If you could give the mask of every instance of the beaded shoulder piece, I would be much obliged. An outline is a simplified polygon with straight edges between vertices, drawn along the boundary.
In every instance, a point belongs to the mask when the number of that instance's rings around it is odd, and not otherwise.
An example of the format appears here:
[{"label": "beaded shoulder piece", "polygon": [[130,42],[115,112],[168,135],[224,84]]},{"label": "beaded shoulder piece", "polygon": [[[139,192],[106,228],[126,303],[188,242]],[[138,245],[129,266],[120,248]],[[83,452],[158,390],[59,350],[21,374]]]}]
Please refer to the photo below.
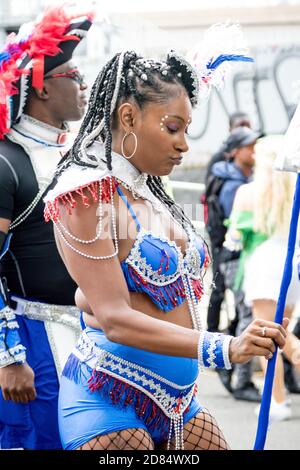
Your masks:
[{"label": "beaded shoulder piece", "polygon": [[135,199],[140,198],[147,200],[151,203],[155,211],[161,212],[162,208],[162,204],[153,194],[146,183],[148,175],[144,173],[140,173],[131,163],[119,154],[112,152],[112,171],[108,171],[104,158],[103,145],[95,141],[89,150],[95,157],[97,161],[97,167],[93,168],[81,166],[74,164],[67,168],[58,179],[56,186],[47,194],[44,200],[46,206],[44,215],[46,221],[52,220],[56,223],[59,219],[59,203],[62,203],[67,209],[70,214],[76,205],[75,194],[79,194],[85,206],[89,207],[91,201],[98,202],[112,202],[111,197],[119,183],[130,191]]},{"label": "beaded shoulder piece", "polygon": [[76,206],[76,201],[74,197],[76,194],[80,196],[85,207],[89,207],[91,202],[100,202],[100,196],[102,202],[111,202],[111,182],[113,192],[117,189],[118,183],[114,177],[110,173],[107,169],[81,167],[74,165],[64,171],[60,177],[55,187],[44,197],[45,207],[44,214],[46,222],[50,220],[57,222],[60,216],[59,205],[61,203],[67,208],[69,215]]}]

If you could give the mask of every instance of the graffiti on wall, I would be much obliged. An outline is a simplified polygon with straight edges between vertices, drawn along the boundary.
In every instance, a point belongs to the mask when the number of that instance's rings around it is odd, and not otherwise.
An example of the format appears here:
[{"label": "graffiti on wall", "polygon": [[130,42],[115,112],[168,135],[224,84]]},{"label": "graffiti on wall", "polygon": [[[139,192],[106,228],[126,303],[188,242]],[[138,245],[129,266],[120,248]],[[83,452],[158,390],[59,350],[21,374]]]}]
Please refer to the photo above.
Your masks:
[{"label": "graffiti on wall", "polygon": [[[256,64],[251,71],[235,73],[231,81],[231,93],[232,99],[228,100],[222,91],[214,90],[214,99],[217,103],[218,113],[223,113],[228,120],[230,114],[238,110],[248,112],[255,122],[255,127],[261,135],[277,132],[285,132],[293,114],[300,97],[300,46],[289,48],[272,48],[256,51],[257,58]],[[201,125],[194,126],[190,138],[195,141],[205,136],[211,122],[213,113],[212,98],[206,105],[203,118],[201,120]]]}]

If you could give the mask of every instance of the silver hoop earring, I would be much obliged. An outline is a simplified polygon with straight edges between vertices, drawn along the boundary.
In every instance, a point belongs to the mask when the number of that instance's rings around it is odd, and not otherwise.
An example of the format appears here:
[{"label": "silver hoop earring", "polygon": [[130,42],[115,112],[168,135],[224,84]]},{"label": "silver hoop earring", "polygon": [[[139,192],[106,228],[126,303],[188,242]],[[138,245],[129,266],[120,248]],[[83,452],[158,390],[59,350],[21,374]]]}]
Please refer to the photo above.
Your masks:
[{"label": "silver hoop earring", "polygon": [[[121,152],[124,158],[129,159],[131,159],[134,155],[137,149],[137,137],[134,132],[131,131],[130,133],[126,133],[123,138],[121,144]],[[124,142],[127,137],[132,134],[134,136],[135,142],[135,146],[133,151],[131,155],[130,156],[126,156],[124,150]]]}]

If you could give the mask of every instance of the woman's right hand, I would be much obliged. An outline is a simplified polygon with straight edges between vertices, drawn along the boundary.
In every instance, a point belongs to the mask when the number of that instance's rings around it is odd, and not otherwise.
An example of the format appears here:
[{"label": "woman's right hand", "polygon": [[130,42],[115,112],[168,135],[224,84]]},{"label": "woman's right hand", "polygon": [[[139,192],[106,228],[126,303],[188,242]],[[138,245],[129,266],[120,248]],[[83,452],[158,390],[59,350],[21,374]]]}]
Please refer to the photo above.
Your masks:
[{"label": "woman's right hand", "polygon": [[2,390],[2,393],[4,400],[11,400],[16,403],[21,403],[25,404],[32,400],[36,399],[36,390],[34,384],[34,373],[31,367],[27,363],[20,365],[14,364],[1,368],[0,369],[0,386]]},{"label": "woman's right hand", "polygon": [[289,318],[284,318],[281,326],[275,322],[258,319],[255,319],[245,330],[240,336],[233,338],[230,344],[229,351],[230,363],[245,363],[252,359],[255,356],[264,356],[267,360],[271,359],[275,351],[277,344],[280,349],[284,349],[287,334],[286,330],[289,323]]}]

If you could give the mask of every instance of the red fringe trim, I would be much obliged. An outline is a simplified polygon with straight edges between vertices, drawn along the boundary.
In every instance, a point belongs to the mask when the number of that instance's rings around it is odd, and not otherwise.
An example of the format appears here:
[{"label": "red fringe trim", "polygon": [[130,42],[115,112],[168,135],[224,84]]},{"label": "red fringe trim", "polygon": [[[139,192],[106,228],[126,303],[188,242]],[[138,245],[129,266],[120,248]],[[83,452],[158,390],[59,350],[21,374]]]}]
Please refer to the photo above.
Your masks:
[{"label": "red fringe trim", "polygon": [[[129,405],[133,406],[138,417],[142,418],[147,425],[157,427],[165,426],[166,428],[169,424],[169,419],[152,399],[146,395],[146,394],[120,379],[116,379],[105,373],[93,370],[91,377],[88,380],[89,388],[91,392],[99,391],[104,393],[107,392],[109,398],[113,404],[123,406],[125,407]],[[156,423],[152,423],[154,419]]]},{"label": "red fringe trim", "polygon": [[201,281],[200,280],[196,280],[192,279],[192,285],[194,292],[195,296],[199,302],[202,297],[204,292],[203,289],[203,285]]},{"label": "red fringe trim", "polygon": [[[168,305],[170,301],[174,309],[178,304],[178,298],[185,298],[185,291],[183,283],[181,277],[180,277],[175,281],[165,286],[157,286],[147,282],[141,276],[130,264],[128,267],[128,272],[133,280],[135,284],[145,291],[153,298],[158,302]],[[192,285],[195,296],[199,302],[202,297],[204,292],[202,283],[200,280],[196,280],[192,279]]]},{"label": "red fringe trim", "polygon": [[[118,378],[114,378],[106,373],[93,370],[91,377],[88,380],[89,388],[91,392],[99,391],[108,397],[113,404],[123,407],[130,405],[134,408],[138,417],[142,418],[145,423],[150,430],[161,428],[167,433],[170,424],[169,419],[158,405],[147,395],[133,386]],[[180,409],[180,405],[182,401],[182,397],[178,397],[176,403],[175,412],[179,413]],[[195,383],[193,396],[197,395],[197,386]],[[185,411],[185,413],[189,410],[189,406]]]},{"label": "red fringe trim", "polygon": [[[79,187],[67,193],[65,193],[59,196],[53,201],[48,201],[45,206],[44,215],[45,221],[47,222],[51,220],[55,222],[58,220],[60,215],[59,204],[63,204],[63,205],[67,210],[69,215],[72,215],[72,211],[76,206],[78,202],[74,199],[74,195],[77,194],[81,197],[82,202],[85,207],[89,207],[92,199],[92,202],[99,202],[99,181],[95,181],[88,184],[84,186]],[[102,202],[107,203],[111,201],[110,186],[110,176],[109,176],[102,180],[101,179],[102,187]],[[113,195],[119,183],[117,182],[115,178],[112,178],[112,187]],[[88,191],[90,194],[86,195]]]},{"label": "red fringe trim", "polygon": [[210,263],[210,257],[207,249],[205,247],[205,257],[204,261],[203,268],[206,268]]},{"label": "red fringe trim", "polygon": [[174,309],[178,304],[178,298],[185,298],[185,293],[184,286],[180,277],[175,281],[165,286],[157,286],[147,282],[141,276],[130,264],[128,267],[128,272],[136,285],[140,287],[145,291],[153,298],[158,302],[162,304],[168,305],[170,301]]}]

